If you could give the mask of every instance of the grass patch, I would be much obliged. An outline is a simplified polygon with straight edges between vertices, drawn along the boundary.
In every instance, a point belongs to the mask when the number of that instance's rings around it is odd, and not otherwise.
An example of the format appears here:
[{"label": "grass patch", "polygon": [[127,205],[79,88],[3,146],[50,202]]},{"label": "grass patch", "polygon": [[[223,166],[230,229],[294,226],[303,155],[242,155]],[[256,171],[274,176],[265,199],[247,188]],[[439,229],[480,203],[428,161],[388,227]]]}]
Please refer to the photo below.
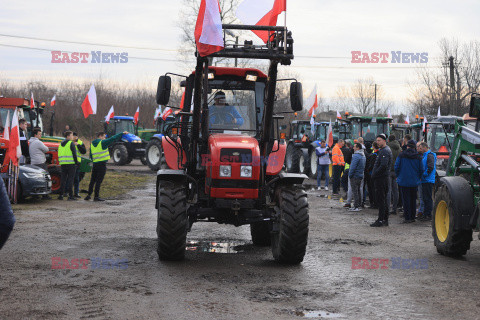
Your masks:
[{"label": "grass patch", "polygon": [[[100,193],[100,197],[107,199],[117,198],[125,194],[134,189],[136,189],[145,185],[152,179],[151,175],[147,175],[131,173],[124,171],[121,172],[117,171],[107,170],[106,174],[101,186]],[[84,178],[80,184],[80,190],[88,190],[89,182],[90,184],[91,173],[86,173]]]}]

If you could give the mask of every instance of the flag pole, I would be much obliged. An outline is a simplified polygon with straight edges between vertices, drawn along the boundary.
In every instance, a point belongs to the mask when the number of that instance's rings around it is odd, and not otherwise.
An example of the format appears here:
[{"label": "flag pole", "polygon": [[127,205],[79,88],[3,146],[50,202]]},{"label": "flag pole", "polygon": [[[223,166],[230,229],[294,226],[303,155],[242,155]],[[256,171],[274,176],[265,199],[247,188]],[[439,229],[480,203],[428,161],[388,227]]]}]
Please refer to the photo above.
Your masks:
[{"label": "flag pole", "polygon": [[287,52],[287,0],[285,0],[285,7],[284,24],[284,47],[285,55]]}]

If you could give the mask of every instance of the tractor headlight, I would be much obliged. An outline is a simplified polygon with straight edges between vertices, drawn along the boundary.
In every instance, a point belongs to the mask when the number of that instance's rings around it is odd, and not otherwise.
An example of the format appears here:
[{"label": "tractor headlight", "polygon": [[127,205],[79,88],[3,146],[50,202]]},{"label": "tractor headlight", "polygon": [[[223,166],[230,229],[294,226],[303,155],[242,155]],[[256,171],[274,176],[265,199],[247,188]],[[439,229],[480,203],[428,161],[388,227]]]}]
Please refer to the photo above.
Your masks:
[{"label": "tractor headlight", "polygon": [[252,166],[241,166],[240,175],[242,177],[248,177],[248,178],[252,177]]},{"label": "tractor headlight", "polygon": [[220,177],[231,177],[231,166],[229,165],[221,165],[220,168]]}]

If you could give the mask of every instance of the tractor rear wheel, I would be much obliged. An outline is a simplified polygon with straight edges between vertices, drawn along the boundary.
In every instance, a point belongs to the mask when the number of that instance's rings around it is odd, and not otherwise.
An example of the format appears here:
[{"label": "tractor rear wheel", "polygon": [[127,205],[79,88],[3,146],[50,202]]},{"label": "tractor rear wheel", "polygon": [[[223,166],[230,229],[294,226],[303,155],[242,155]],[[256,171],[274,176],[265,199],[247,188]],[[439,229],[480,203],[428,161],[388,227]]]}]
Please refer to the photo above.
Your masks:
[{"label": "tractor rear wheel", "polygon": [[186,247],[186,238],[188,225],[187,216],[187,207],[185,186],[181,183],[169,181],[160,181],[157,189],[158,195],[158,205],[157,226],[158,246],[157,250],[160,260],[180,260],[184,259]]},{"label": "tractor rear wheel", "polygon": [[308,202],[307,195],[302,188],[294,185],[285,185],[276,188],[276,204],[274,208],[274,218],[272,236],[272,252],[275,260],[282,263],[295,264],[302,262],[306,251],[308,236],[309,223]]},{"label": "tractor rear wheel", "polygon": [[271,229],[272,229],[271,225],[272,225],[271,221],[260,221],[262,222],[257,222],[250,224],[250,228],[252,239],[253,244],[256,246],[270,246],[271,244]]},{"label": "tractor rear wheel", "polygon": [[151,139],[147,145],[146,150],[146,160],[147,164],[152,171],[158,171],[160,168],[162,153],[162,144],[160,140],[158,139]]},{"label": "tractor rear wheel", "polygon": [[435,198],[432,223],[432,233],[437,252],[443,255],[452,256],[460,256],[465,255],[470,248],[470,244],[472,240],[472,230],[458,230],[455,225],[455,216],[473,213],[473,209],[469,212],[470,209],[468,204],[472,202],[472,199],[463,198],[471,195],[455,192],[452,194],[448,187],[443,183],[436,193]]},{"label": "tractor rear wheel", "polygon": [[310,159],[307,159],[304,154],[302,150],[299,149],[299,173],[303,173],[304,174],[309,175],[310,170]]},{"label": "tractor rear wheel", "polygon": [[315,179],[317,175],[317,170],[318,158],[314,149],[310,151],[310,178]]},{"label": "tractor rear wheel", "polygon": [[293,144],[294,143],[289,143],[291,144],[288,144],[286,152],[285,161],[286,171],[289,172],[293,172],[293,162],[294,154],[296,149]]},{"label": "tractor rear wheel", "polygon": [[292,150],[291,154],[292,160],[292,164],[291,169],[287,172],[296,173],[300,173],[302,168],[303,168],[303,160],[302,162],[303,157],[302,152],[299,148],[293,147]]},{"label": "tractor rear wheel", "polygon": [[113,147],[112,152],[112,156],[114,164],[119,166],[127,164],[129,157],[128,151],[125,145],[121,144],[118,144]]}]

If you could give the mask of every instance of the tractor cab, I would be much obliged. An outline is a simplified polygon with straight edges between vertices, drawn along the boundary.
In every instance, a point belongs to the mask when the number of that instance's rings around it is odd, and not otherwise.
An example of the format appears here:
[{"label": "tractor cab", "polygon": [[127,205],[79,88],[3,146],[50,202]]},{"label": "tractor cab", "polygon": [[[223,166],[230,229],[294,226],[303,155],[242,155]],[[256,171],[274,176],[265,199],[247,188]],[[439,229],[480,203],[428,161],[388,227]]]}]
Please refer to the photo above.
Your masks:
[{"label": "tractor cab", "polygon": [[118,165],[124,165],[130,163],[135,158],[139,158],[145,165],[145,150],[146,142],[134,134],[135,131],[134,118],[129,116],[115,116],[107,122],[104,122],[105,132],[108,138],[126,131],[129,133],[123,135],[121,140],[109,146],[109,150],[115,164]]},{"label": "tractor cab", "polygon": [[346,119],[351,123],[351,128],[352,138],[363,137],[364,141],[367,142],[373,143],[378,135],[383,133],[388,136],[390,133],[390,123],[394,120],[389,117],[380,117],[358,116],[350,116]]},{"label": "tractor cab", "polygon": [[311,127],[310,120],[293,120],[290,126],[290,136],[291,140],[295,143],[300,143],[300,144],[315,140],[312,133],[311,132]]}]

